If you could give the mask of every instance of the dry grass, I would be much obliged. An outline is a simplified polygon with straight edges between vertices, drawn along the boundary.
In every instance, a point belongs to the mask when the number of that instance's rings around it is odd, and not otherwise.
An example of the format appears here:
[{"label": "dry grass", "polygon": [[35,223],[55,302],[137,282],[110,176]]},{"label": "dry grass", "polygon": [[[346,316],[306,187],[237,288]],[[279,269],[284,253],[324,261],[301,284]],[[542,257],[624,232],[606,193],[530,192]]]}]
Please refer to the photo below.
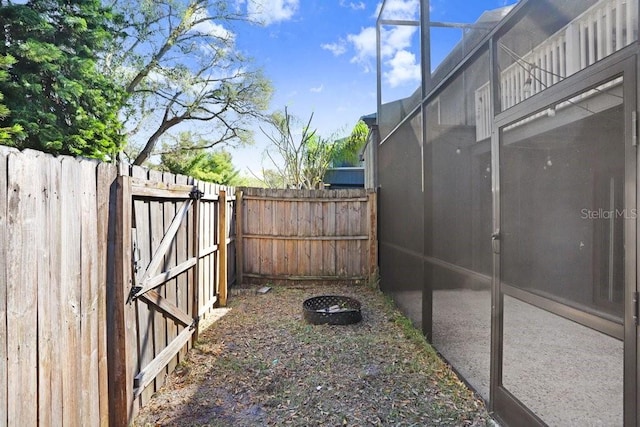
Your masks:
[{"label": "dry grass", "polygon": [[[476,398],[441,360],[423,338],[381,293],[364,286],[304,286],[275,287],[267,294],[243,293],[230,298],[230,312],[202,332],[197,346],[137,417],[135,426],[259,426],[275,425],[317,426],[363,426],[367,425],[420,426],[481,426],[487,424],[488,417],[482,402]],[[309,325],[302,320],[302,302],[308,297],[329,294],[353,296],[362,302],[363,321],[354,326]]]}]

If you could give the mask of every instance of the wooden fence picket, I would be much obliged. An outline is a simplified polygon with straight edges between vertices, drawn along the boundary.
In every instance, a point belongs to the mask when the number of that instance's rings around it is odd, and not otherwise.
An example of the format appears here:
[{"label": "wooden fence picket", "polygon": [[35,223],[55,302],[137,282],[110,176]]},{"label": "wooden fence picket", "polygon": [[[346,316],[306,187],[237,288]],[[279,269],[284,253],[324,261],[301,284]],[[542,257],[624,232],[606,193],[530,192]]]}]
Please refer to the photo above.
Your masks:
[{"label": "wooden fence picket", "polygon": [[[8,355],[7,348],[7,337],[8,333],[7,328],[7,288],[8,284],[7,280],[8,246],[8,222],[7,218],[8,210],[8,201],[7,196],[8,182],[0,186],[0,320],[0,361],[0,427],[6,427],[8,422],[8,409],[7,376],[8,375],[7,366]],[[0,146],[0,176],[7,177],[8,161],[8,156],[11,150]]]},{"label": "wooden fence picket", "polygon": [[38,402],[37,389],[37,336],[34,332],[37,328],[37,262],[33,245],[37,240],[37,217],[39,177],[32,154],[23,155],[11,152],[8,157],[7,201],[8,205],[7,226],[10,231],[7,237],[7,357],[7,382],[8,398],[17,390],[21,391],[18,399],[12,398],[8,400],[7,416],[9,421],[18,420],[25,425],[36,425],[38,412],[33,410],[34,402]]}]

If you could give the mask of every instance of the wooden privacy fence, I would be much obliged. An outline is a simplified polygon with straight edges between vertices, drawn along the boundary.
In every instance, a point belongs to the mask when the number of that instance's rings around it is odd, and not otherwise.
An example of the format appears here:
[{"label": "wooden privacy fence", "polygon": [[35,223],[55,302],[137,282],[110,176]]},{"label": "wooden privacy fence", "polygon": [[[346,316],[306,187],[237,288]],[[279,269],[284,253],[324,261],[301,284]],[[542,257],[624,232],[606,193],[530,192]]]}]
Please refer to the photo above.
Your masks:
[{"label": "wooden privacy fence", "polygon": [[376,193],[372,190],[359,189],[339,190],[285,190],[246,188],[238,192],[237,249],[240,282],[261,282],[287,280],[304,280],[331,281],[335,280],[364,281],[372,279],[377,272],[377,220]]},{"label": "wooden privacy fence", "polygon": [[240,191],[171,174],[62,156],[56,157],[29,150],[22,152],[0,146],[0,426],[60,426],[127,425],[183,358],[196,337],[198,321],[217,304],[225,305],[228,285],[235,282],[286,279],[317,280],[366,280],[377,272],[376,194],[362,190],[310,191],[247,189]]},{"label": "wooden privacy fence", "polygon": [[28,150],[22,153],[0,146],[0,426],[13,425],[126,425],[140,405],[145,403],[184,356],[197,332],[197,321],[218,302],[225,302],[227,284],[234,280],[235,271],[226,254],[234,255],[234,203],[233,189],[195,182],[190,178],[136,168],[124,168],[88,160],[52,156]]},{"label": "wooden privacy fence", "polygon": [[106,311],[109,189],[117,170],[110,165],[64,157],[55,158],[35,152],[22,153],[0,147],[0,415],[0,426],[11,425],[29,426],[40,425],[104,425],[108,423]]}]

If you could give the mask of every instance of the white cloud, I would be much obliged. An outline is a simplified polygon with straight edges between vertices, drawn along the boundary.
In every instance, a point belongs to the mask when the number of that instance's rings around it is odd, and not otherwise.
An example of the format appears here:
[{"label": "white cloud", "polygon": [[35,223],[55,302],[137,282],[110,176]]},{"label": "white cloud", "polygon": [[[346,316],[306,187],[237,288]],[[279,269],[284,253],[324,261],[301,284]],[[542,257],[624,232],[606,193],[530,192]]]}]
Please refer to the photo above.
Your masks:
[{"label": "white cloud", "polygon": [[[383,19],[398,20],[417,20],[419,17],[420,0],[387,0],[384,9]],[[375,16],[377,18],[379,14],[383,3],[379,3],[376,9]]]},{"label": "white cloud", "polygon": [[256,20],[264,25],[269,25],[277,22],[289,20],[292,18],[297,11],[299,4],[299,0],[247,0],[247,10],[248,14],[251,18]]},{"label": "white cloud", "polygon": [[[419,31],[418,26],[386,25],[380,29],[381,44],[380,49],[381,60],[383,64],[383,79],[392,87],[420,81],[420,65],[416,63],[416,55],[410,51],[418,47],[419,39],[416,35]],[[337,56],[344,54],[349,50],[354,52],[350,62],[361,66],[365,73],[374,71],[377,51],[376,44],[376,27],[362,27],[359,33],[350,34],[334,43],[322,44],[322,48],[330,51]],[[384,19],[409,20],[419,20],[420,0],[386,0]],[[340,0],[340,5],[344,7],[350,7],[349,0]],[[381,2],[377,8],[377,15],[381,8]]]},{"label": "white cloud", "polygon": [[347,41],[352,44],[355,51],[355,55],[350,62],[362,65],[367,73],[371,70],[371,63],[372,59],[375,60],[376,56],[376,32],[375,27],[368,27],[363,29],[357,34],[351,34],[347,35]]},{"label": "white cloud", "polygon": [[[348,34],[347,40],[355,50],[355,54],[352,58],[350,62],[362,65],[367,73],[371,71],[372,65],[376,58],[376,32],[375,27],[368,27],[362,29],[360,33],[356,34]],[[397,52],[411,47],[414,34],[419,30],[415,27],[409,26],[396,26],[394,27],[381,29],[381,55],[383,59],[393,57]]]},{"label": "white cloud", "polygon": [[196,24],[191,29],[191,31],[203,35],[228,40],[232,40],[236,37],[234,34],[226,29],[221,25],[214,23],[208,11],[204,8],[200,8],[192,16],[191,22]]},{"label": "white cloud", "polygon": [[406,49],[412,45],[412,39],[414,35],[418,30],[418,27],[408,26],[396,26],[389,28],[386,27],[381,29],[381,53],[383,58],[393,56],[397,51]]},{"label": "white cloud", "polygon": [[361,1],[357,2],[358,3],[352,2],[348,2],[345,0],[340,0],[339,4],[340,4],[341,7],[350,8],[353,10],[364,10],[366,7],[365,3]]},{"label": "white cloud", "polygon": [[321,44],[321,48],[328,51],[332,52],[334,56],[339,56],[343,54],[347,51],[347,46],[345,40],[341,39],[339,41],[335,43],[331,43]]},{"label": "white cloud", "polygon": [[315,87],[310,88],[310,92],[317,93],[319,93],[323,91],[323,84],[319,85],[321,86]]},{"label": "white cloud", "polygon": [[416,63],[416,58],[414,54],[405,50],[398,50],[391,59],[384,63],[389,67],[389,71],[384,72],[383,75],[386,80],[392,88],[409,83],[419,83],[421,77],[420,64]]},{"label": "white cloud", "polygon": [[234,4],[233,4],[235,13],[236,12],[239,13],[243,10],[243,7],[246,2],[246,0],[235,0]]}]

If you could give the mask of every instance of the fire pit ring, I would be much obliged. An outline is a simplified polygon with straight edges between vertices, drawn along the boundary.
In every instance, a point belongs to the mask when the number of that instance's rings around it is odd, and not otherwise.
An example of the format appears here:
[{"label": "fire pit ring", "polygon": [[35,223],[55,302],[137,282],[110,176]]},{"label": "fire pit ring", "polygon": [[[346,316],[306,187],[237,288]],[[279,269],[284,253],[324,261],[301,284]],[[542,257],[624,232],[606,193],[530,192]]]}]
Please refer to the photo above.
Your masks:
[{"label": "fire pit ring", "polygon": [[362,319],[360,302],[356,299],[344,296],[327,295],[309,298],[303,302],[303,314],[304,318],[308,323],[315,324],[346,325],[360,322]]}]

